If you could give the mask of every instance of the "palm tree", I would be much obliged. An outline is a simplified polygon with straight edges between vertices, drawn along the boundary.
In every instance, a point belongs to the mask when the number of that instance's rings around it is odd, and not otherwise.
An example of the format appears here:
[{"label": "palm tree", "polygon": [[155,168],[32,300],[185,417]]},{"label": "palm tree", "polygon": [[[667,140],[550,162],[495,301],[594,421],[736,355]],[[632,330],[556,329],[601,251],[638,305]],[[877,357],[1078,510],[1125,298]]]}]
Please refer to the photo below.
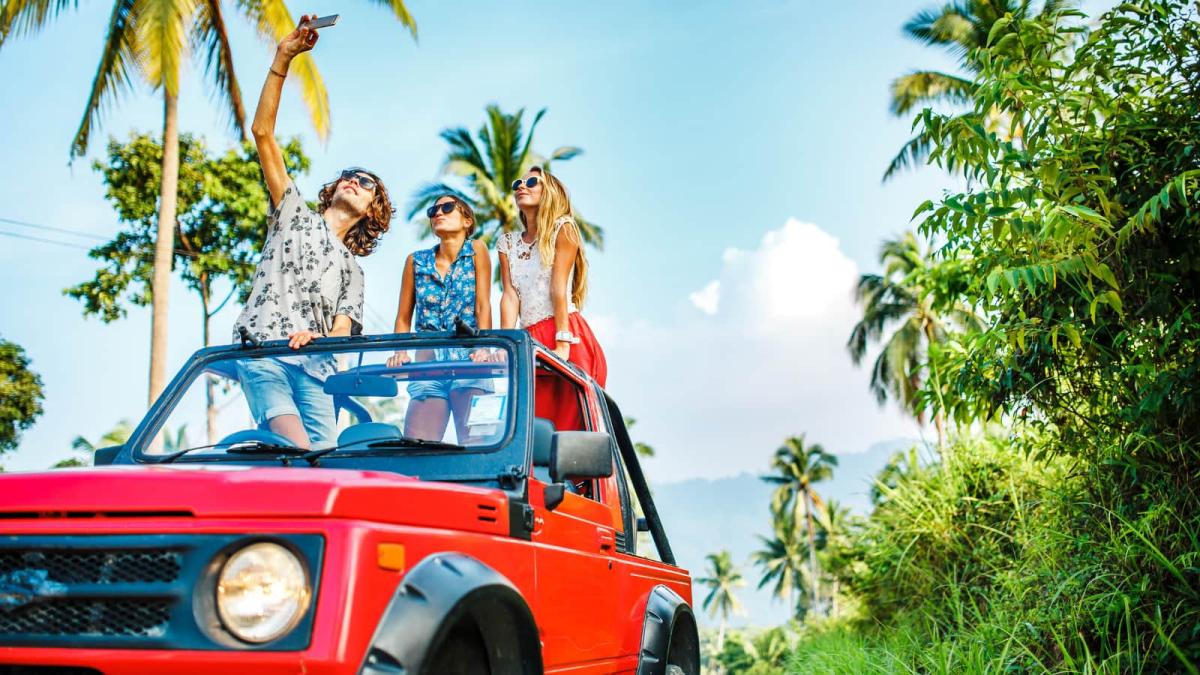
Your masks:
[{"label": "palm tree", "polygon": [[[163,139],[162,176],[152,282],[152,333],[148,399],[152,403],[165,386],[168,292],[175,237],[179,161],[178,108],[181,68],[191,49],[199,52],[205,65],[205,75],[215,86],[234,132],[246,140],[244,107],[233,65],[232,53],[220,0],[113,0],[103,48],[81,122],[70,148],[72,160],[86,153],[93,125],[116,96],[131,88],[134,71],[163,96]],[[78,7],[78,2],[35,0],[7,0],[0,5],[0,48],[11,38],[41,30],[68,7]],[[319,138],[326,139],[331,124],[327,91],[311,57],[307,53],[294,60],[291,67]],[[296,23],[283,0],[240,0],[235,5],[265,40],[275,42],[294,30]],[[383,3],[415,37],[416,26],[402,0],[389,0]]]},{"label": "palm tree", "polygon": [[[898,116],[905,116],[918,108],[940,103],[959,105],[970,103],[975,91],[974,79],[980,67],[976,51],[987,47],[992,29],[1000,19],[1010,15],[1016,19],[1028,19],[1036,15],[1049,16],[1074,3],[1069,0],[1044,0],[1040,12],[1035,12],[1032,0],[953,0],[940,8],[928,8],[920,11],[903,26],[904,35],[927,46],[941,47],[956,58],[963,73],[959,74],[930,70],[916,70],[896,78],[891,85],[891,112]],[[931,140],[923,130],[916,133],[891,162],[884,175],[885,182],[904,168],[925,164],[932,146]],[[993,128],[999,127],[1000,114],[992,113],[990,122]]]},{"label": "palm tree", "polygon": [[818,444],[806,445],[804,436],[787,438],[772,458],[771,468],[776,473],[762,477],[764,481],[777,485],[772,497],[772,511],[778,522],[785,514],[795,528],[804,519],[808,546],[811,600],[813,609],[818,607],[819,597],[817,583],[820,577],[816,553],[816,519],[825,520],[825,508],[822,500],[812,487],[816,483],[831,478],[838,461],[836,457],[826,451]]},{"label": "palm tree", "polygon": [[773,517],[773,536],[769,538],[757,534],[763,548],[752,553],[751,558],[754,564],[763,570],[757,588],[761,589],[772,583],[772,596],[787,600],[798,618],[808,609],[809,603],[801,603],[801,590],[810,585],[811,577],[805,566],[805,549],[792,515],[776,513]]},{"label": "palm tree", "polygon": [[[532,150],[534,133],[546,110],[542,109],[535,115],[527,131],[522,128],[524,108],[510,115],[493,104],[486,107],[487,121],[477,132],[478,144],[466,128],[460,127],[443,130],[440,135],[449,147],[441,172],[443,176],[455,176],[464,180],[472,194],[466,194],[442,182],[430,183],[417,190],[410,201],[407,217],[411,220],[444,194],[454,194],[468,202],[474,210],[480,236],[489,246],[493,246],[500,233],[523,230],[512,194],[511,184],[534,166],[542,166],[548,169],[553,161],[566,161],[583,153],[580,148],[569,146],[557,148],[547,158]],[[601,228],[575,214],[584,242],[597,248],[603,246],[603,232]],[[424,234],[429,235],[428,225],[425,221]]]},{"label": "palm tree", "polygon": [[709,566],[708,576],[697,579],[697,582],[707,587],[709,591],[703,602],[702,607],[714,616],[721,614],[721,620],[718,637],[718,653],[723,647],[726,624],[730,615],[740,613],[741,605],[733,589],[744,585],[743,577],[732,561],[730,551],[722,550],[716,553],[710,553],[706,557]]},{"label": "palm tree", "polygon": [[856,521],[848,507],[843,506],[835,500],[831,499],[826,502],[826,517],[822,530],[822,537],[819,543],[822,553],[822,563],[829,575],[830,583],[830,615],[836,619],[839,614],[840,581],[847,573],[852,545],[849,531]]},{"label": "palm tree", "polygon": [[77,436],[71,443],[72,449],[82,454],[84,457],[73,457],[59,461],[53,468],[61,468],[85,466],[89,466],[97,449],[121,445],[127,442],[133,431],[134,427],[128,419],[122,419],[111,429],[103,435],[94,443],[82,436]]},{"label": "palm tree", "polygon": [[[950,330],[977,330],[983,325],[973,309],[954,295],[938,292],[933,273],[936,264],[928,247],[921,247],[910,231],[897,239],[884,241],[879,258],[884,269],[883,274],[862,274],[856,289],[856,301],[863,306],[863,318],[853,327],[847,347],[855,364],[860,364],[870,344],[881,341],[886,331],[891,331],[873,366],[870,387],[881,406],[891,397],[913,414],[920,424],[924,424],[924,415],[916,394],[921,388],[930,345],[944,342]],[[940,447],[944,438],[943,418],[940,412],[933,417]]]}]

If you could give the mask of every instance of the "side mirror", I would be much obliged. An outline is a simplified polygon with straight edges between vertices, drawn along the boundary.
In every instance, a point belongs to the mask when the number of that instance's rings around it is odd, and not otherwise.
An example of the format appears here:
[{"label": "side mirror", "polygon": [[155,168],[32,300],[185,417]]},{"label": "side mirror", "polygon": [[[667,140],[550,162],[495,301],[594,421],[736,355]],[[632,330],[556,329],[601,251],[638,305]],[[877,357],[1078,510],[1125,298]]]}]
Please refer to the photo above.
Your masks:
[{"label": "side mirror", "polygon": [[611,439],[608,433],[580,431],[563,431],[554,433],[551,442],[550,473],[552,481],[557,482],[573,479],[579,480],[609,477],[614,473]]},{"label": "side mirror", "polygon": [[93,465],[97,466],[108,465],[112,465],[124,446],[113,446],[98,449],[94,452]]}]

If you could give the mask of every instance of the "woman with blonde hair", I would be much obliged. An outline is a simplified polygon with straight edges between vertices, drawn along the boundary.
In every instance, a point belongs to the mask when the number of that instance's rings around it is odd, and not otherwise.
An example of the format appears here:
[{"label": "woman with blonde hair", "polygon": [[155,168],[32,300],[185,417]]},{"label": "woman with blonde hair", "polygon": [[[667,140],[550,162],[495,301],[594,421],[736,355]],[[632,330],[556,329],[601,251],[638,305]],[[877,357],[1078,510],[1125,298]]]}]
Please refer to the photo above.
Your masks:
[{"label": "woman with blonde hair", "polygon": [[552,348],[558,356],[585,371],[603,387],[607,376],[607,365],[603,351],[579,311],[586,296],[588,267],[568,194],[562,183],[545,169],[535,167],[513,183],[514,196],[525,231],[502,233],[497,244],[503,287],[501,302],[501,328],[515,328],[518,321],[535,339]]}]

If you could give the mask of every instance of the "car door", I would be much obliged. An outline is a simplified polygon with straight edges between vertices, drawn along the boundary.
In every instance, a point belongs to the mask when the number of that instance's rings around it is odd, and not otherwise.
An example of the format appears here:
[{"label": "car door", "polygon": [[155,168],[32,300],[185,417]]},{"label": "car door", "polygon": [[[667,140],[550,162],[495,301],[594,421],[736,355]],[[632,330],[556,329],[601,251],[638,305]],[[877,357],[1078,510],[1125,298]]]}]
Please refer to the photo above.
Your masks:
[{"label": "car door", "polygon": [[[547,670],[571,665],[571,672],[611,672],[621,648],[621,637],[616,579],[612,558],[617,542],[611,509],[599,500],[600,486],[594,481],[578,490],[565,492],[561,503],[552,511],[545,507],[544,493],[548,478],[543,467],[534,466],[530,483],[530,503],[534,510],[534,527],[531,538],[535,546],[535,558],[537,606],[534,611],[541,634],[544,664]],[[596,430],[596,415],[586,396],[585,383],[553,361],[538,354],[535,382],[535,416],[555,423],[554,431]]]}]

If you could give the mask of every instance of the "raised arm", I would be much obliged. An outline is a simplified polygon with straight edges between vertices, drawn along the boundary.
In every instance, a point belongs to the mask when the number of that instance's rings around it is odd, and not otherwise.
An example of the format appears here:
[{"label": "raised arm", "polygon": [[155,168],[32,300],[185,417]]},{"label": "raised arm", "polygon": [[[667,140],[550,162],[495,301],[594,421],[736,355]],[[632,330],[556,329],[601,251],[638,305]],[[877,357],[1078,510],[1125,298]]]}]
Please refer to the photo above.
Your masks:
[{"label": "raised arm", "polygon": [[[291,62],[296,56],[313,48],[318,40],[317,30],[299,27],[280,42],[262,90],[251,128],[255,141],[261,167],[273,205],[278,205],[288,185],[288,177],[282,153],[275,138],[275,126],[283,84]],[[300,18],[300,26],[313,17],[305,15]]]},{"label": "raised arm", "polygon": [[468,245],[473,246],[476,272],[476,317],[479,329],[484,330],[492,328],[492,308],[491,304],[492,268],[489,251],[486,245],[479,239],[468,241]]}]

